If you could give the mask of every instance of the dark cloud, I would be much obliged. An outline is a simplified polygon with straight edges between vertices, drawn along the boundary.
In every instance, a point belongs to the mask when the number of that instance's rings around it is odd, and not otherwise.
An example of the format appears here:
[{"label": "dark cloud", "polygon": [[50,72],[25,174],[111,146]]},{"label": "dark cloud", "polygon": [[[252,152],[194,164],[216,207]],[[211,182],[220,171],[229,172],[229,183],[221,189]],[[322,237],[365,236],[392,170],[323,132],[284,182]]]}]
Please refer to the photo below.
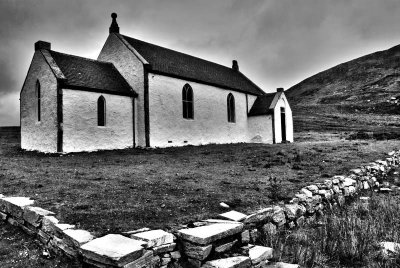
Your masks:
[{"label": "dark cloud", "polygon": [[181,51],[229,66],[233,59],[238,59],[241,70],[265,90],[270,91],[277,87],[289,87],[313,74],[347,60],[379,50],[385,49],[400,43],[400,32],[397,27],[400,23],[400,2],[396,0],[256,0],[249,1],[235,0],[195,0],[191,1],[175,0],[137,0],[133,1],[85,0],[17,0],[0,0],[0,97],[2,106],[7,98],[7,109],[0,107],[0,125],[5,124],[5,113],[7,113],[7,122],[14,120],[18,124],[18,95],[33,55],[33,44],[38,40],[50,41],[54,50],[92,58],[96,58],[108,34],[111,12],[117,12],[119,25],[123,34]]}]

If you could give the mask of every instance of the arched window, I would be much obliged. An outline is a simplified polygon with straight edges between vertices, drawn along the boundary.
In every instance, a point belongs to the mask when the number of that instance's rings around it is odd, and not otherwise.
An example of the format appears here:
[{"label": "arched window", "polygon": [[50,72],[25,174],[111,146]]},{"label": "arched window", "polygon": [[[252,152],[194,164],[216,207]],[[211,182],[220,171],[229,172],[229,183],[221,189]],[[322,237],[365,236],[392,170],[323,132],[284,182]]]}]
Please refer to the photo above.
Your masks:
[{"label": "arched window", "polygon": [[41,120],[41,89],[39,81],[37,79],[35,91],[36,101],[36,105],[37,121],[40,122]]},{"label": "arched window", "polygon": [[98,126],[105,126],[106,124],[106,102],[104,97],[102,96],[101,95],[98,99],[97,105],[98,117]]},{"label": "arched window", "polygon": [[182,100],[183,114],[183,118],[188,119],[192,119],[194,118],[193,113],[194,115],[193,108],[193,91],[189,84],[187,84],[183,87],[182,92]]},{"label": "arched window", "polygon": [[235,122],[235,101],[234,96],[230,93],[227,98],[227,108],[228,118],[228,122]]}]

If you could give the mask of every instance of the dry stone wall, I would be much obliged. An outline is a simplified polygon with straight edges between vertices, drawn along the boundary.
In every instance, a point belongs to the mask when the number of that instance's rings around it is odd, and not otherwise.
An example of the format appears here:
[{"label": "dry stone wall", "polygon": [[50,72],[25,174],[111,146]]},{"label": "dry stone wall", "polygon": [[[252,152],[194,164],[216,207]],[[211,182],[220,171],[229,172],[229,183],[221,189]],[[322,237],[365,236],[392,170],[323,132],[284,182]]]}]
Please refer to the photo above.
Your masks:
[{"label": "dry stone wall", "polygon": [[30,235],[39,240],[45,249],[77,259],[87,266],[92,267],[157,268],[166,268],[179,265],[185,267],[189,266],[208,268],[270,268],[274,267],[293,268],[300,266],[281,262],[275,263],[269,262],[273,257],[273,248],[256,245],[265,237],[273,235],[281,228],[296,228],[323,215],[325,209],[342,205],[362,190],[369,190],[385,192],[393,190],[385,180],[389,171],[395,167],[399,166],[400,152],[389,152],[388,158],[370,163],[357,169],[350,170],[351,174],[347,176],[335,176],[331,179],[302,188],[288,204],[267,207],[248,215],[235,211],[230,211],[219,215],[214,219],[210,219],[185,225],[171,233],[163,230],[152,230],[145,228],[120,234],[110,234],[97,238],[87,231],[78,229],[74,225],[60,223],[53,212],[34,206],[34,201],[25,197],[6,197],[0,194],[0,219],[20,228]]}]

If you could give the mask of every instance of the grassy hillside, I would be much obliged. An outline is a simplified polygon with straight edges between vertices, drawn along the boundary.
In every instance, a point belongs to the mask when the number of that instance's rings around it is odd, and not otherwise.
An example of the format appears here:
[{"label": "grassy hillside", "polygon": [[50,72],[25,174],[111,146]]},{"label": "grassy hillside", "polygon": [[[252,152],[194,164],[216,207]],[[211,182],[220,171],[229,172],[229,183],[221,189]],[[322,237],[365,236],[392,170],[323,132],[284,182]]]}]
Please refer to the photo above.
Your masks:
[{"label": "grassy hillside", "polygon": [[295,126],[296,130],[318,129],[357,130],[361,129],[369,131],[397,131],[400,126],[398,118],[400,107],[393,100],[398,97],[400,102],[400,44],[385,51],[381,51],[361,57],[339,65],[308,78],[287,90],[287,95],[294,111]]}]

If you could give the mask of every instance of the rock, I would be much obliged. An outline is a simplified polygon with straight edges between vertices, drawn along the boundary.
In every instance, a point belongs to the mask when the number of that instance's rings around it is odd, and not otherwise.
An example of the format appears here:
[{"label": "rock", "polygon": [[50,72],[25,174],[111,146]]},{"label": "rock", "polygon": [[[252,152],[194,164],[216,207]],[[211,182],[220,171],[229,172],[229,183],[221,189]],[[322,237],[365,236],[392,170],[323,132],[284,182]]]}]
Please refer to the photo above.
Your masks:
[{"label": "rock", "polygon": [[49,234],[46,233],[41,230],[38,230],[38,231],[37,235],[40,241],[41,242],[45,245],[49,242],[50,238],[51,238]]},{"label": "rock", "polygon": [[304,194],[298,193],[296,194],[295,195],[295,196],[298,200],[298,202],[303,202],[307,200],[308,196]]},{"label": "rock", "polygon": [[139,241],[131,239],[121,235],[115,234],[109,234],[107,235],[93,240],[81,246],[82,255],[86,258],[98,262],[103,263],[107,265],[122,266],[132,262],[142,256],[144,252],[143,241]]},{"label": "rock", "polygon": [[63,235],[64,239],[68,241],[74,246],[78,247],[78,248],[84,244],[94,239],[95,237],[89,232],[85,230],[77,229],[67,229],[63,230]]},{"label": "rock", "polygon": [[6,213],[0,212],[0,219],[4,221],[6,221],[8,215]]},{"label": "rock", "polygon": [[[161,258],[161,266],[169,264],[171,262],[171,258],[167,257],[169,258]],[[138,268],[140,268],[139,266]]]},{"label": "rock", "polygon": [[303,211],[301,210],[299,205],[297,204],[289,204],[284,206],[284,211],[286,215],[286,217],[290,220],[294,220],[299,217],[303,215]]},{"label": "rock", "polygon": [[52,216],[56,214],[52,212],[41,208],[40,207],[36,207],[26,206],[23,210],[23,219],[32,225],[36,227],[38,227],[41,225],[43,217],[46,216]]},{"label": "rock", "polygon": [[133,234],[140,233],[152,230],[149,228],[145,227],[143,228],[142,228],[135,230],[124,232],[121,233],[121,234],[129,237],[129,236]]},{"label": "rock", "polygon": [[149,248],[157,246],[161,246],[161,245],[173,243],[173,235],[170,233],[166,232],[162,230],[150,230],[152,231],[148,231],[140,233],[133,234],[132,233],[131,238],[139,240],[142,240],[146,242]]},{"label": "rock", "polygon": [[331,189],[333,185],[333,184],[332,180],[325,180],[324,183],[327,187],[329,189]]},{"label": "rock", "polygon": [[65,242],[63,239],[56,237],[58,236],[54,236],[50,239],[49,244],[53,249],[55,248],[62,251],[62,252],[71,257],[76,258],[80,255],[79,254],[78,250],[73,248],[66,243]]},{"label": "rock", "polygon": [[205,268],[247,268],[251,266],[251,262],[249,257],[239,256],[241,257],[234,257],[219,259],[206,262],[202,267]]},{"label": "rock", "polygon": [[181,257],[181,253],[178,251],[174,251],[169,254],[171,254],[171,258],[174,260],[179,260]]},{"label": "rock", "polygon": [[200,260],[195,259],[191,258],[187,258],[187,262],[192,266],[190,267],[196,268],[200,268],[202,263]]},{"label": "rock", "polygon": [[356,169],[351,169],[350,172],[356,175],[361,175],[362,174],[362,170],[358,168]]},{"label": "rock", "polygon": [[[153,252],[150,250],[148,250],[144,252],[143,256],[135,260],[124,265],[123,268],[137,268],[148,267],[152,267],[151,264],[153,261],[153,257],[154,259]],[[158,256],[157,257],[158,261],[160,260]],[[169,259],[168,264],[170,260],[170,258],[167,258]]]},{"label": "rock", "polygon": [[277,233],[277,229],[276,225],[275,225],[272,223],[267,223],[263,225],[262,230],[264,234],[270,237],[276,235]]},{"label": "rock", "polygon": [[241,235],[241,243],[244,244],[248,244],[250,241],[250,234],[249,230],[246,230],[242,232]]},{"label": "rock", "polygon": [[266,268],[299,268],[301,267],[297,264],[291,264],[282,262],[278,262],[276,263],[267,264],[267,265],[263,267]]},{"label": "rock", "polygon": [[378,190],[383,193],[391,192],[393,190],[390,188],[383,187]]},{"label": "rock", "polygon": [[219,215],[221,218],[230,220],[235,221],[239,221],[237,222],[244,220],[247,216],[247,215],[233,210]]},{"label": "rock", "polygon": [[400,243],[390,242],[380,242],[379,245],[381,248],[381,252],[383,256],[383,257],[387,258],[389,257],[393,257],[394,255],[398,255],[400,252]]},{"label": "rock", "polygon": [[34,200],[29,199],[31,198],[21,197],[2,197],[4,198],[0,198],[0,211],[4,212],[13,216],[14,217],[21,218],[22,220],[23,215],[23,211],[24,207],[33,205],[34,204]]},{"label": "rock", "polygon": [[249,256],[252,264],[254,265],[267,260],[272,259],[273,255],[273,249],[269,247],[257,246],[255,246],[249,249]]},{"label": "rock", "polygon": [[220,202],[219,205],[224,208],[229,208],[231,207],[227,204],[223,202]]},{"label": "rock", "polygon": [[352,179],[348,177],[346,177],[345,179],[344,177],[343,185],[344,187],[353,186],[356,184],[356,180]]},{"label": "rock", "polygon": [[283,208],[276,206],[274,208],[274,212],[271,219],[277,226],[281,226],[285,224],[286,222],[285,214]]},{"label": "rock", "polygon": [[312,192],[309,190],[305,188],[302,188],[300,191],[300,192],[308,197],[312,197]]},{"label": "rock", "polygon": [[254,223],[260,223],[265,222],[270,220],[274,212],[274,208],[273,207],[269,207],[258,211],[246,217],[244,221],[245,224]]},{"label": "rock", "polygon": [[201,261],[206,259],[210,254],[213,246],[211,245],[202,246],[193,244],[189,242],[182,241],[183,251],[188,257]]},{"label": "rock", "polygon": [[370,187],[367,181],[364,181],[363,184],[363,189],[370,189]]},{"label": "rock", "polygon": [[238,240],[236,238],[235,240],[225,243],[217,245],[214,245],[215,248],[214,249],[215,252],[220,254],[226,252],[230,250],[237,244],[238,244]]},{"label": "rock", "polygon": [[239,233],[243,230],[243,224],[237,224],[239,223],[231,224],[213,224],[194,228],[178,230],[178,236],[185,240],[202,245],[207,245],[214,241],[233,235]]},{"label": "rock", "polygon": [[166,253],[164,252],[169,252],[173,251],[176,247],[176,243],[173,243],[169,244],[165,244],[160,246],[154,247],[153,248],[154,254],[158,255],[159,254]]},{"label": "rock", "polygon": [[312,191],[312,194],[317,193],[319,189],[316,185],[310,185],[306,187],[311,193]]}]

